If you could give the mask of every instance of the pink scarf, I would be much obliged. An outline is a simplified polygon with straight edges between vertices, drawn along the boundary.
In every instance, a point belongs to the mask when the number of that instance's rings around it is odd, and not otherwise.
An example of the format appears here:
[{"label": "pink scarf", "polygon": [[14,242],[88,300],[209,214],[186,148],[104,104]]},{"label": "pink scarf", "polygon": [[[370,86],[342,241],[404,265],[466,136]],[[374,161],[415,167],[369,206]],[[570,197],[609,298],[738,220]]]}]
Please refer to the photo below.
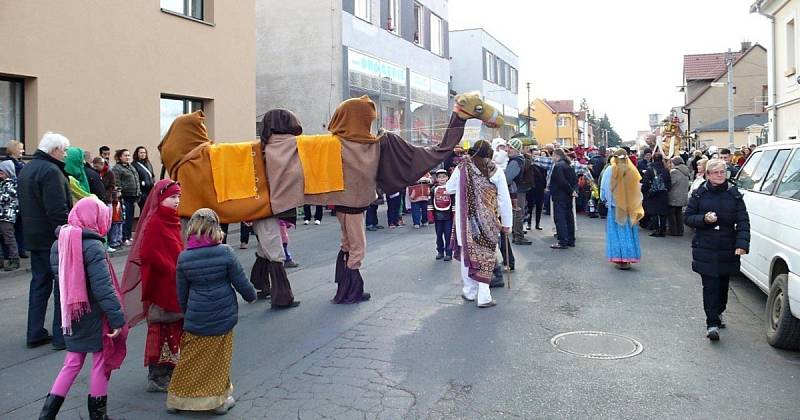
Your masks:
[{"label": "pink scarf", "polygon": [[201,236],[199,237],[195,235],[190,235],[187,239],[187,249],[193,249],[214,246],[218,245],[220,242],[212,240],[209,236]]},{"label": "pink scarf", "polygon": [[[58,238],[59,270],[58,275],[60,295],[62,328],[65,335],[72,335],[72,322],[80,319],[83,315],[91,310],[88,294],[83,252],[82,235],[84,229],[94,232],[102,236],[106,236],[111,224],[111,213],[109,208],[93,195],[77,202],[70,212],[68,218],[68,224],[61,227]],[[120,367],[126,353],[127,326],[124,327],[118,336],[112,339],[107,336],[111,331],[106,318],[103,317],[103,351],[105,358],[106,373]],[[106,259],[117,298],[122,302],[121,293],[114,269],[106,254]]]}]

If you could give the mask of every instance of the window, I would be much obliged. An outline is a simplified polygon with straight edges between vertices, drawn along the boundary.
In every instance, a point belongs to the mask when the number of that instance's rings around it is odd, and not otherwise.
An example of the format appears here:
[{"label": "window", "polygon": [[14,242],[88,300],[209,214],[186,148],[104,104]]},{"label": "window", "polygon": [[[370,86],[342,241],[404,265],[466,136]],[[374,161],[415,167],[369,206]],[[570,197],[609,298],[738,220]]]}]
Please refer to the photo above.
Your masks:
[{"label": "window", "polygon": [[488,81],[495,81],[495,69],[494,65],[495,57],[488,51],[484,51],[485,69],[485,79]]},{"label": "window", "polygon": [[495,74],[494,72],[495,77],[492,81],[497,84],[500,84],[501,75],[502,69],[502,65],[501,67],[502,60],[495,56]]},{"label": "window", "polygon": [[795,73],[796,59],[795,55],[796,53],[796,41],[795,20],[793,19],[788,21],[786,25],[786,61],[787,59],[786,67],[785,76],[790,76]]},{"label": "window", "polygon": [[784,175],[776,192],[776,196],[800,200],[800,148],[795,152],[791,161],[787,167]]},{"label": "window", "polygon": [[371,22],[371,0],[354,0],[354,14],[355,16],[368,22]]},{"label": "window", "polygon": [[386,0],[388,3],[388,18],[386,24],[386,29],[391,32],[400,35],[400,25],[401,27],[400,18],[401,15],[400,10],[400,4],[401,0]]},{"label": "window", "polygon": [[505,87],[506,81],[506,64],[503,60],[498,60],[498,80],[497,84],[501,86]]},{"label": "window", "polygon": [[561,128],[566,127],[567,127],[567,122],[568,118],[566,117],[558,117],[557,124],[557,126]]},{"label": "window", "polygon": [[518,70],[512,67],[511,70],[511,85],[510,89],[514,94],[518,93]]},{"label": "window", "polygon": [[424,45],[424,11],[423,7],[419,4],[415,2],[414,7],[415,32],[414,37],[414,43],[421,46]]},{"label": "window", "polygon": [[160,0],[161,8],[167,10],[189,17],[201,20],[204,20],[204,0]]},{"label": "window", "polygon": [[22,80],[18,79],[0,77],[0,147],[4,147],[11,140],[24,141],[24,84]]},{"label": "window", "polygon": [[441,18],[435,15],[431,14],[430,28],[431,32],[431,52],[439,56],[443,56],[444,52],[444,44],[442,22]]},{"label": "window", "polygon": [[198,99],[184,98],[173,96],[162,96],[160,100],[160,134],[162,138],[171,126],[173,121],[179,116],[199,110],[203,110],[203,101]]},{"label": "window", "polygon": [[558,138],[557,141],[561,146],[569,146],[570,144],[570,142],[568,138]]},{"label": "window", "polygon": [[762,184],[760,191],[769,194],[771,194],[777,182],[783,168],[790,155],[790,149],[784,149],[779,151],[773,163]]},{"label": "window", "polygon": [[769,170],[774,159],[777,154],[778,150],[769,150],[764,152],[760,159],[750,158],[745,166],[747,168],[753,162],[753,168],[749,171],[738,178],[740,187],[753,191],[760,191],[766,174]]},{"label": "window", "polygon": [[745,189],[752,189],[753,185],[753,177],[755,169],[758,163],[763,155],[763,152],[754,152],[746,162],[738,174],[737,183],[738,186]]}]

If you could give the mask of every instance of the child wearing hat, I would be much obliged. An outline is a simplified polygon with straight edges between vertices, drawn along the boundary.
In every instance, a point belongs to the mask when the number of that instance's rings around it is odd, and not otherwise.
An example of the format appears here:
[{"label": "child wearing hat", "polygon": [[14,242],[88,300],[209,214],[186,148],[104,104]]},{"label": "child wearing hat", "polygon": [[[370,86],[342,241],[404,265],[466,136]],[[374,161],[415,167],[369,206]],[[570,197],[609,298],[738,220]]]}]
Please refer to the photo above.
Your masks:
[{"label": "child wearing hat", "polygon": [[436,260],[441,260],[448,261],[452,260],[452,247],[450,239],[453,225],[453,205],[455,201],[454,196],[448,193],[445,186],[449,178],[448,172],[444,169],[438,169],[435,173],[435,180],[436,184],[431,190],[429,205],[429,211],[433,211],[433,217],[435,226],[437,250]]}]

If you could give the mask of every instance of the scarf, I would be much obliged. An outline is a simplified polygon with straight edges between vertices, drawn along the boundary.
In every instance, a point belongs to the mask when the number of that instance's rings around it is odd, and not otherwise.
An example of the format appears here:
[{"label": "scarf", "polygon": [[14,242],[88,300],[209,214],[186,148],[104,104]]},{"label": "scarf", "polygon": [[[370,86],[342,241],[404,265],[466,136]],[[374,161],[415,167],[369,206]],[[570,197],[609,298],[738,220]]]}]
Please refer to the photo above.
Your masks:
[{"label": "scarf", "polygon": [[67,174],[75,178],[80,189],[88,195],[90,190],[89,180],[84,168],[84,153],[82,149],[75,147],[69,147],[66,152],[64,163]]},{"label": "scarf", "polygon": [[460,178],[458,200],[456,208],[460,213],[461,232],[460,245],[467,248],[461,253],[470,278],[482,283],[490,283],[495,264],[495,251],[499,240],[500,224],[497,213],[497,187],[479,170],[470,157],[465,157],[456,169],[460,171]]},{"label": "scarf", "polygon": [[142,209],[133,245],[129,254],[123,275],[123,292],[125,300],[126,319],[131,327],[144,319],[150,304],[155,304],[170,312],[181,312],[177,301],[176,278],[176,266],[178,256],[183,249],[180,220],[176,210],[161,205],[164,199],[180,192],[180,185],[169,179],[163,179],[155,184]]},{"label": "scarf", "polygon": [[344,140],[364,144],[375,143],[379,140],[370,132],[373,123],[377,118],[377,113],[375,103],[367,96],[365,95],[359,98],[354,98],[343,101],[336,109],[329,123],[328,128],[329,132],[340,137]]},{"label": "scarf", "polygon": [[215,246],[221,243],[212,239],[208,236],[201,236],[199,237],[195,235],[190,235],[187,240],[187,249],[194,249]]},{"label": "scarf", "polygon": [[614,197],[616,208],[616,222],[621,225],[625,224],[629,221],[633,226],[640,221],[644,215],[644,210],[642,206],[641,187],[640,185],[641,175],[630,159],[615,155],[611,162],[611,190]]}]

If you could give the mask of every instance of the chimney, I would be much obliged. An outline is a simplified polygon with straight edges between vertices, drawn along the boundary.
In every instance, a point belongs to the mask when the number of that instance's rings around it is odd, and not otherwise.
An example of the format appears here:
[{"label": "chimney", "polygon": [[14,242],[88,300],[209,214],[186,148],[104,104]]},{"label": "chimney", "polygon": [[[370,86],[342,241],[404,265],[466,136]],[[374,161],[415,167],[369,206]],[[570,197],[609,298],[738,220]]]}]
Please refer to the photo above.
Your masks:
[{"label": "chimney", "polygon": [[748,50],[752,47],[752,42],[748,41],[742,41],[741,44],[741,52],[744,52]]}]

